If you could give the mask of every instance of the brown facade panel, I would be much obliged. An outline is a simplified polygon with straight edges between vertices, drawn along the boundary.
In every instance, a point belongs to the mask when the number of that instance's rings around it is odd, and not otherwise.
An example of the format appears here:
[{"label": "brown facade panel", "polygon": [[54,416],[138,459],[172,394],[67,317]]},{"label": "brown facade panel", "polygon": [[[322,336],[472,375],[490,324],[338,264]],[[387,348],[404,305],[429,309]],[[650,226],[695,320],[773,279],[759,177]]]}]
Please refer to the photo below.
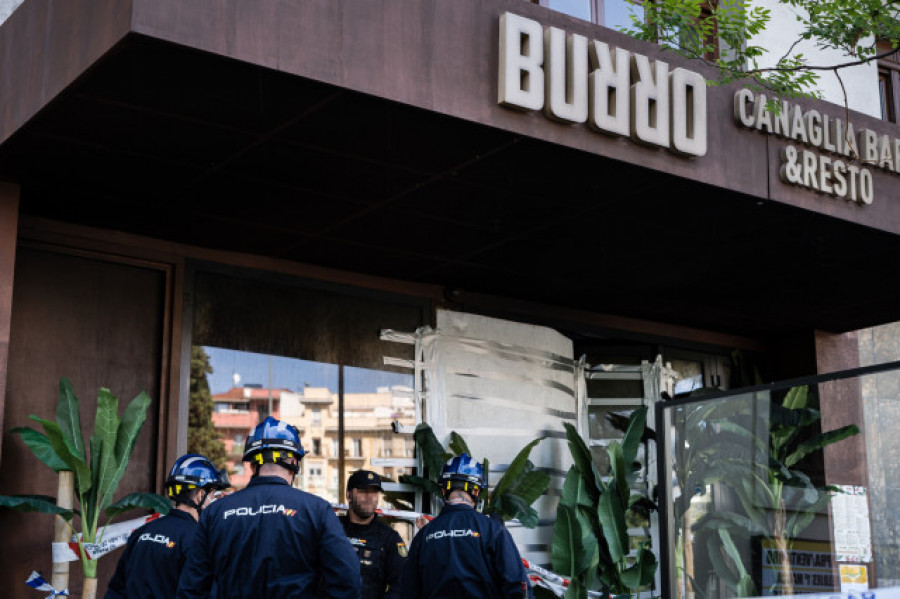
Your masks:
[{"label": "brown facade panel", "polygon": [[[93,429],[98,388],[107,386],[119,399],[120,412],[139,391],[146,390],[154,400],[115,500],[133,491],[156,491],[157,438],[164,432],[159,430],[160,381],[164,315],[165,276],[156,270],[94,260],[29,248],[19,248],[16,265],[15,312],[12,321],[3,442],[3,459],[0,468],[0,494],[31,494],[56,495],[57,477],[28,451],[18,435],[9,434],[13,427],[31,426],[40,429],[40,425],[28,419],[31,413],[49,419],[55,418],[58,378],[66,375],[72,382],[80,400],[83,431],[87,437]],[[6,596],[27,599],[35,592],[22,584],[33,569],[49,572],[53,519],[45,514],[23,514],[4,509],[0,514],[0,527],[7,541],[0,549],[0,560],[5,566]],[[98,562],[102,590],[112,574],[118,553]],[[77,597],[81,584],[80,567],[73,564],[70,589]]]},{"label": "brown facade panel", "polygon": [[[241,2],[182,3],[175,0],[136,0],[134,31],[149,36],[492,127],[764,199],[768,199],[884,230],[900,232],[900,220],[892,204],[900,198],[898,174],[887,174],[874,167],[876,205],[862,206],[779,181],[779,150],[789,142],[737,124],[734,114],[734,86],[707,87],[708,152],[703,156],[686,158],[625,139],[595,132],[585,124],[562,124],[545,117],[542,112],[513,110],[498,105],[499,17],[508,11],[540,23],[544,29],[554,27],[667,63],[670,70],[680,67],[700,73],[708,79],[717,77],[713,69],[662,51],[654,44],[637,41],[623,34],[519,0],[464,0],[449,2],[412,0],[359,2],[335,0],[269,4],[250,10]],[[896,139],[900,134],[896,126],[862,114],[850,112],[850,120],[858,132],[865,128]],[[844,107],[817,101],[796,101],[792,105],[846,121]]]},{"label": "brown facade panel", "polygon": [[131,19],[131,0],[70,0],[62,3],[49,0],[27,0],[0,26],[0,98],[0,141],[4,141],[62,91],[129,32]]},{"label": "brown facade panel", "polygon": [[[848,379],[820,384],[821,426],[823,431],[833,430],[849,424],[856,424],[863,433],[846,439],[841,442],[825,448],[824,453],[826,483],[831,484],[868,486],[868,475],[863,406],[859,379]],[[856,332],[835,335],[816,331],[815,338],[818,372],[826,373],[855,368],[860,365],[858,336]]]},{"label": "brown facade panel", "polygon": [[[12,308],[17,233],[19,190],[16,186],[5,184],[0,184],[0,431],[4,430],[4,410],[6,394],[7,366]],[[2,460],[2,446],[0,446],[0,460]]]}]

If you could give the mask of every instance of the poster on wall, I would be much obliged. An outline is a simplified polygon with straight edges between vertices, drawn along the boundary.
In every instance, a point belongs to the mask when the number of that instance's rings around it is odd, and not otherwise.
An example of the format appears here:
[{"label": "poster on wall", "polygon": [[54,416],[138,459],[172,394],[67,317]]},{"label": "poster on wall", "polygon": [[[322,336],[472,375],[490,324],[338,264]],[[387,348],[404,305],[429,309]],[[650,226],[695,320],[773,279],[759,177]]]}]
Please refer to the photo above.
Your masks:
[{"label": "poster on wall", "polygon": [[864,591],[869,590],[867,566],[863,564],[840,564],[839,569],[841,588],[841,592],[846,593]]},{"label": "poster on wall", "polygon": [[861,486],[841,485],[842,493],[835,493],[831,501],[832,509],[836,562],[868,563],[872,561],[872,547],[866,487]]},{"label": "poster on wall", "polygon": [[[832,591],[836,589],[831,548],[829,542],[795,540],[784,556],[782,551],[776,548],[774,540],[764,538],[761,542],[762,550],[762,581],[763,595],[782,595],[786,593],[787,587],[791,587],[791,593],[812,593]],[[783,567],[786,561],[789,567]]]}]

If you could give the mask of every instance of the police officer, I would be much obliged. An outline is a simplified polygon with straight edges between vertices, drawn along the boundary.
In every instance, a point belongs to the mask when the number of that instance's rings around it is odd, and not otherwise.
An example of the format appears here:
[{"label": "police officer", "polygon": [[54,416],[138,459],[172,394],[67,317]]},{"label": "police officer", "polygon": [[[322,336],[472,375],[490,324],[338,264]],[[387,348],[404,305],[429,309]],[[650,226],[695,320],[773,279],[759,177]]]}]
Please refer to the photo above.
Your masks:
[{"label": "police officer", "polygon": [[252,463],[253,475],[246,488],[216,502],[202,513],[194,545],[178,585],[177,599],[207,598],[215,580],[214,597],[267,598],[272,599],[314,597],[317,576],[321,576],[322,587],[333,599],[358,599],[360,592],[359,563],[329,502],[290,486],[299,469],[299,461],[305,454],[296,427],[267,416],[247,437],[243,461]]},{"label": "police officer", "polygon": [[175,593],[188,551],[196,532],[198,515],[215,492],[230,487],[225,471],[218,471],[209,459],[197,454],[187,454],[177,459],[170,471],[166,481],[167,496],[174,501],[174,507],[166,516],[150,522],[135,530],[131,535],[107,589],[105,599],[126,599],[164,597],[172,597]]},{"label": "police officer", "polygon": [[465,453],[448,461],[442,469],[440,481],[445,503],[438,517],[421,530],[413,540],[401,584],[401,599],[476,597],[483,599],[521,599],[531,596],[524,567],[514,542],[502,523],[481,514],[474,509],[479,496],[486,483],[482,465]]},{"label": "police officer", "polygon": [[361,599],[397,599],[399,595],[399,582],[407,553],[406,546],[397,532],[379,519],[375,512],[382,489],[380,477],[377,473],[365,470],[358,470],[348,480],[346,494],[349,509],[347,515],[340,518],[346,535],[356,550],[359,559],[362,588]]}]

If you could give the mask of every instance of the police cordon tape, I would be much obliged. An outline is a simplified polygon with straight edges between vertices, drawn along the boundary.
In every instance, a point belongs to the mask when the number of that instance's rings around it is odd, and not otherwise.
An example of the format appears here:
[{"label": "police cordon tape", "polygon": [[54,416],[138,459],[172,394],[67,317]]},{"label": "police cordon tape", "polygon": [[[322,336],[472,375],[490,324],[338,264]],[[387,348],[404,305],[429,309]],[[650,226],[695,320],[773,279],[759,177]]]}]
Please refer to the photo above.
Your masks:
[{"label": "police cordon tape", "polygon": [[[419,519],[423,518],[429,521],[433,520],[435,516],[411,511],[390,509],[386,508],[380,508],[375,510],[375,513],[382,516],[414,522]],[[332,508],[336,511],[348,511],[349,509],[348,504],[332,503]]]},{"label": "police cordon tape", "polygon": [[[558,597],[563,597],[570,583],[569,580],[555,573],[530,562],[522,557],[522,561],[529,579],[533,586],[541,586],[551,591]],[[587,593],[588,597],[592,597],[601,598],[607,596],[602,593],[588,590]]]},{"label": "police cordon tape", "polygon": [[51,594],[47,596],[47,599],[60,596],[70,596],[68,589],[57,590],[41,576],[42,575],[34,570],[26,581],[26,585],[27,585],[37,590],[51,592]]},{"label": "police cordon tape", "polygon": [[[109,525],[103,529],[101,541],[96,543],[85,543],[84,546],[88,559],[96,559],[126,544],[131,533],[144,524],[161,517],[160,513],[154,513],[147,516]],[[67,562],[80,560],[78,543],[73,536],[73,541],[67,543],[63,542],[52,542],[52,556],[53,562]]]}]

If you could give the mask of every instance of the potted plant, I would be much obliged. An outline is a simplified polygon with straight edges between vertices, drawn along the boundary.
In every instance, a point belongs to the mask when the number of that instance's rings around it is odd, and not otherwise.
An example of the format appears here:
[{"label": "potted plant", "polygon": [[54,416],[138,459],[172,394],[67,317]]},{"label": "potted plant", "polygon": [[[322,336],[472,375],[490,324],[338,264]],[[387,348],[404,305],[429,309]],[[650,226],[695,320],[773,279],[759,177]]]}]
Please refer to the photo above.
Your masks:
[{"label": "potted plant", "polygon": [[632,595],[652,582],[658,565],[656,557],[646,541],[641,543],[634,558],[629,558],[628,518],[630,514],[644,516],[657,507],[647,496],[631,491],[637,474],[636,457],[639,445],[645,433],[647,407],[640,407],[631,414],[623,442],[613,441],[607,448],[610,465],[610,476],[605,480],[597,470],[588,447],[572,424],[564,423],[573,463],[566,477],[558,507],[551,554],[554,571],[571,579],[565,597],[586,598],[589,590],[601,590],[606,594],[617,596]]},{"label": "potted plant", "polygon": [[[167,514],[170,504],[164,497],[151,493],[133,493],[113,503],[113,498],[128,464],[151,401],[145,391],[138,394],[127,406],[120,417],[118,410],[118,399],[106,388],[99,389],[94,430],[86,447],[82,432],[78,399],[69,380],[63,377],[59,382],[59,395],[55,421],[33,416],[29,416],[42,425],[43,433],[28,427],[13,429],[39,460],[57,473],[72,473],[74,493],[80,509],[61,507],[53,497],[32,495],[0,496],[0,506],[26,511],[34,511],[58,515],[65,521],[77,540],[84,577],[83,598],[95,599],[97,587],[97,560],[89,558],[86,547],[102,540],[106,526],[118,515],[131,509],[143,508]],[[76,517],[80,520],[81,532],[77,532],[74,524]],[[106,523],[100,524],[101,512],[107,516]]]},{"label": "potted plant", "polygon": [[[550,480],[548,473],[536,469],[529,459],[530,452],[543,438],[539,438],[532,441],[519,452],[501,478],[486,497],[482,512],[488,515],[493,514],[505,520],[518,519],[521,524],[527,528],[534,528],[538,522],[538,513],[531,505],[547,490]],[[427,423],[417,425],[414,435],[417,448],[422,457],[427,476],[404,475],[399,478],[401,482],[412,484],[437,497],[441,496],[440,486],[437,482],[444,464],[448,459],[466,453],[472,455],[464,439],[455,432],[451,432],[447,452],[443,447]],[[489,462],[485,458],[483,465],[486,475],[489,470]]]}]

